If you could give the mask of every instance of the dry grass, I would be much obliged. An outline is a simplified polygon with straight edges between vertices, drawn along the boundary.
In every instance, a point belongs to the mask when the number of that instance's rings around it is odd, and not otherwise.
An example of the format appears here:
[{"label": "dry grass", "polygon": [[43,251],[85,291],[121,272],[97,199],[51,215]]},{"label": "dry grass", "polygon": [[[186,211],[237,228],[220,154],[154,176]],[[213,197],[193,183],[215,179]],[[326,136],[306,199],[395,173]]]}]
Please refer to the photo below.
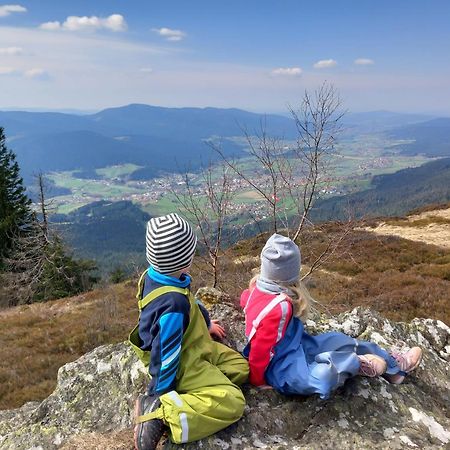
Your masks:
[{"label": "dry grass", "polygon": [[77,358],[96,347],[106,343],[123,341],[132,324],[138,319],[134,297],[135,288],[126,284],[122,284],[91,292],[77,297],[18,307],[2,311],[0,318],[0,358],[2,362],[0,369],[0,409],[17,407],[30,400],[39,400],[50,394],[55,386],[57,370],[62,365]]},{"label": "dry grass", "polygon": [[427,210],[416,214],[412,214],[405,218],[386,219],[379,223],[371,223],[366,230],[382,235],[392,235],[415,241],[424,242],[428,244],[435,245],[450,249],[450,208],[443,208],[431,211]]},{"label": "dry grass", "polygon": [[[107,287],[75,297],[45,303],[16,307],[0,312],[0,409],[15,408],[30,400],[42,400],[54,390],[58,367],[102,344],[123,341],[135,323],[138,315],[135,297],[135,279],[133,281]],[[380,236],[364,231],[353,231],[343,243],[339,252],[308,280],[308,286],[315,297],[322,302],[327,311],[336,313],[361,305],[373,308],[391,319],[408,321],[415,317],[430,317],[450,323],[450,250],[391,236]],[[247,287],[255,261],[268,236],[259,236],[253,239],[240,243],[223,259],[220,288],[238,302],[240,292]],[[309,244],[302,247],[302,261],[305,266],[310,264],[326,244],[324,236],[337,233],[336,225],[330,225],[321,233],[312,233],[305,241]],[[195,290],[211,281],[200,263],[193,272]],[[108,447],[106,441],[97,445],[93,442],[91,447],[64,447],[68,448],[129,448],[130,439],[127,435],[123,447]]]},{"label": "dry grass", "polygon": [[[326,311],[333,313],[338,313],[360,305],[366,306],[376,310],[393,320],[408,321],[416,317],[431,317],[450,324],[450,250],[393,236],[380,236],[360,230],[351,233],[342,245],[337,254],[312,275],[307,284],[313,296],[323,304]],[[229,283],[225,283],[229,295],[236,297],[247,284],[254,264],[248,256],[242,265],[230,264],[224,268]],[[305,267],[313,262],[315,256],[321,252],[326,244],[324,235],[330,236],[337,232],[336,225],[330,225],[321,233],[311,234],[307,239],[308,245],[302,247],[302,263]],[[266,236],[260,236],[252,240],[240,243],[235,250],[241,255],[256,256],[264,244]]]}]

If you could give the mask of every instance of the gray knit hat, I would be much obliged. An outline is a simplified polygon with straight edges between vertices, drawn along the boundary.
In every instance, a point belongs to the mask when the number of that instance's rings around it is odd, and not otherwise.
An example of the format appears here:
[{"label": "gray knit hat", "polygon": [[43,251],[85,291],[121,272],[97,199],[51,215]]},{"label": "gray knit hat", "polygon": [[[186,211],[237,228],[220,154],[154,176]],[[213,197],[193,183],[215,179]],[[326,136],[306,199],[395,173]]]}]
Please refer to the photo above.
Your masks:
[{"label": "gray knit hat", "polygon": [[150,219],[147,224],[146,239],[146,255],[148,263],[158,272],[164,274],[169,274],[185,268],[191,264],[195,251],[197,240],[193,230],[187,221],[174,212],[167,215]]},{"label": "gray knit hat", "polygon": [[277,234],[273,234],[266,243],[261,253],[261,271],[260,275],[263,279],[276,282],[289,283],[296,282],[299,278],[301,263],[300,249],[292,240],[284,236]]}]

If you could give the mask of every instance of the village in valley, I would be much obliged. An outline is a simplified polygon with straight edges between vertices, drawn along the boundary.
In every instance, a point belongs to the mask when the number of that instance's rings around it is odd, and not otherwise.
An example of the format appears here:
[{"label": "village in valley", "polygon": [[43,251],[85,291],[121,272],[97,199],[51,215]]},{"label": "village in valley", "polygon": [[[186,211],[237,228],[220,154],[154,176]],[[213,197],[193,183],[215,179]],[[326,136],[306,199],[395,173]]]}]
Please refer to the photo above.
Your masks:
[{"label": "village in valley", "polygon": [[[130,201],[138,205],[151,215],[165,213],[173,209],[176,198],[186,195],[186,177],[188,177],[192,195],[198,197],[205,196],[204,176],[201,171],[190,173],[160,173],[157,177],[150,179],[133,179],[132,174],[141,167],[130,163],[96,170],[96,176],[91,179],[78,177],[77,171],[51,173],[47,175],[52,184],[59,188],[69,189],[71,193],[55,196],[52,200],[58,213],[68,213],[82,206],[99,200],[118,201]],[[388,173],[407,167],[416,167],[427,159],[421,156],[407,157],[398,154],[384,155],[384,141],[377,146],[352,143],[348,145],[342,145],[333,157],[328,173],[321,175],[319,193],[320,198],[343,195],[369,188],[372,177],[377,174]],[[237,174],[233,174],[230,178],[231,201],[227,213],[232,216],[246,213],[257,219],[264,219],[266,212],[263,199],[259,193]],[[258,169],[255,161],[250,158],[243,158],[242,163],[246,173],[254,173],[253,185],[266,192],[270,182],[269,175]],[[297,186],[305,185],[305,177],[300,173],[292,179]]]}]

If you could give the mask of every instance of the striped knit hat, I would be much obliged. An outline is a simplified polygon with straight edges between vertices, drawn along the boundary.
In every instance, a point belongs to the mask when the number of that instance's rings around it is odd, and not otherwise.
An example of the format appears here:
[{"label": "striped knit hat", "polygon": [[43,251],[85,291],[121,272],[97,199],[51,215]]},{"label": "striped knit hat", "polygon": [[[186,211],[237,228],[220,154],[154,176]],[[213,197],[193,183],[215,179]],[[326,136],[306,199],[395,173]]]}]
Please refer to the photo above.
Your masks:
[{"label": "striped knit hat", "polygon": [[147,222],[146,241],[146,255],[148,263],[158,272],[164,274],[169,274],[188,267],[192,261],[197,243],[197,239],[191,227],[187,221],[175,213],[172,213],[164,216],[153,218]]}]

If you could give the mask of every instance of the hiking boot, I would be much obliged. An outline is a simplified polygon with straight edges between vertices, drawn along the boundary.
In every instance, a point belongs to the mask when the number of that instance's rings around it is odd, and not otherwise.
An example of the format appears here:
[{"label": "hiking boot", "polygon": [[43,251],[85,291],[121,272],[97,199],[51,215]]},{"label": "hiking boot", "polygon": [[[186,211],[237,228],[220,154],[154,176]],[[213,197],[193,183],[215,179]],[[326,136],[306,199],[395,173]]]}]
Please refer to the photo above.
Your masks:
[{"label": "hiking boot", "polygon": [[387,366],[386,361],[382,358],[376,355],[372,354],[367,354],[363,355],[357,355],[360,362],[360,366],[359,370],[358,375],[368,377],[374,377],[382,375],[386,370]]},{"label": "hiking boot", "polygon": [[422,351],[420,347],[414,347],[406,352],[392,352],[391,355],[396,361],[399,368],[400,368],[401,372],[394,375],[387,375],[386,378],[390,383],[395,384],[401,384],[404,380],[406,375],[413,371],[419,366],[422,359]]},{"label": "hiking boot", "polygon": [[[164,432],[165,428],[164,422],[160,419],[153,419],[141,423],[137,423],[134,429],[134,434],[135,450],[155,450]],[[139,416],[153,412],[158,409],[161,405],[158,395],[151,395],[141,394],[137,399],[135,405],[135,418],[138,418]]]}]

